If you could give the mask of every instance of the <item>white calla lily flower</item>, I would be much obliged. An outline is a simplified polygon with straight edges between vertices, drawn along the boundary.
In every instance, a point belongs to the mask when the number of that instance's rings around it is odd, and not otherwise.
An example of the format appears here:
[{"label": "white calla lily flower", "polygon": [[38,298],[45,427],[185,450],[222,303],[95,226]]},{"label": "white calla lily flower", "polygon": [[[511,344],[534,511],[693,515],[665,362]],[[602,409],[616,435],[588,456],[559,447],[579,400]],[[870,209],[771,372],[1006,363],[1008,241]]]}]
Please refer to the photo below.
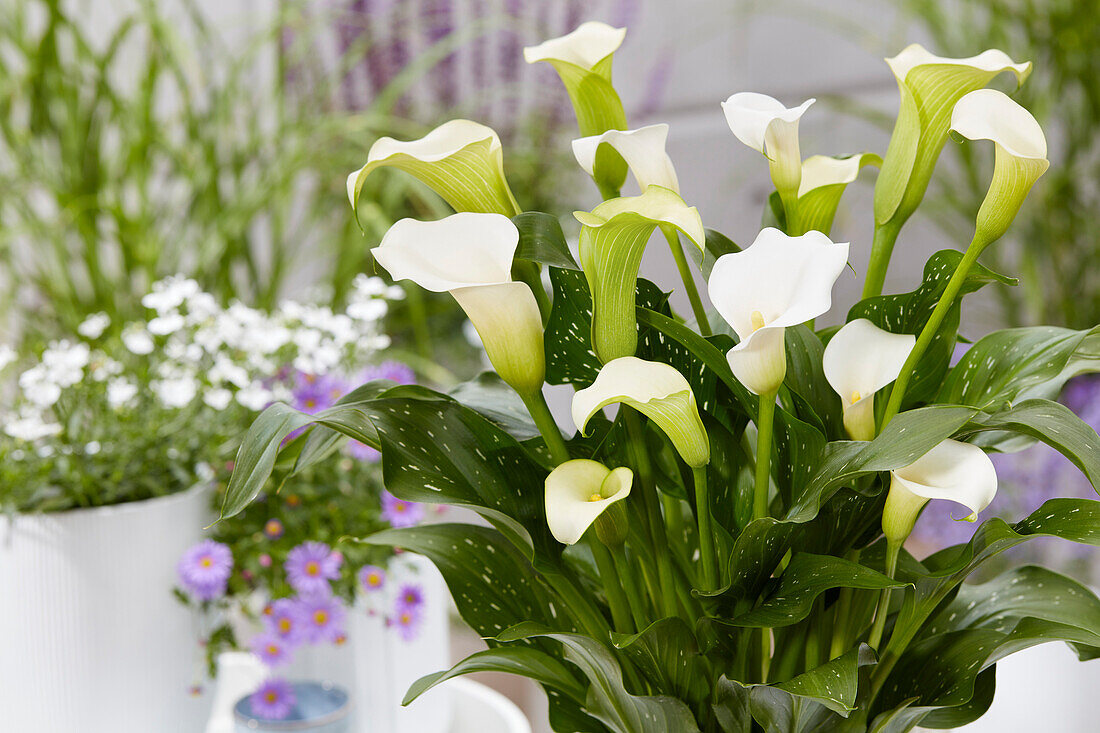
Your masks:
[{"label": "white calla lily flower", "polygon": [[586,70],[593,70],[620,47],[626,36],[626,28],[617,28],[598,21],[587,21],[569,34],[523,49],[524,60],[528,63],[535,63],[541,61],[557,61],[571,64]]},{"label": "white calla lily flower", "polygon": [[880,156],[870,153],[864,153],[845,157],[814,155],[802,161],[801,178],[798,191],[797,222],[792,226],[789,221],[787,229],[790,234],[800,234],[813,230],[829,234],[840,200],[848,184],[856,180],[861,169],[866,165],[881,166]]},{"label": "white calla lily flower", "polygon": [[826,379],[842,400],[844,425],[849,436],[854,440],[871,441],[875,437],[874,397],[877,392],[896,379],[915,344],[917,338],[910,334],[894,334],[879,328],[867,319],[857,319],[846,324],[833,336],[824,351],[823,368]]},{"label": "white calla lily flower", "polygon": [[992,502],[997,490],[997,475],[992,461],[982,449],[974,445],[949,439],[942,442],[908,466],[891,471],[891,483],[883,513],[882,527],[888,540],[898,545],[908,537],[923,505],[932,499],[946,499],[965,506],[969,511],[966,521],[975,521],[978,514]]},{"label": "white calla lily flower", "polygon": [[708,284],[711,301],[719,313],[736,331],[741,341],[726,354],[733,373],[744,386],[757,395],[772,395],[782,383],[786,372],[784,337],[785,329],[818,317],[831,309],[831,289],[847,263],[849,243],[833,243],[826,235],[814,230],[798,237],[790,237],[777,229],[767,228],[760,232],[753,244],[741,252],[729,253],[718,258],[712,270]]},{"label": "white calla lily flower", "polygon": [[774,98],[764,94],[749,92],[735,93],[722,103],[722,108],[731,131],[741,142],[765,155],[769,160],[773,182],[784,201],[797,194],[800,185],[802,162],[799,143],[798,124],[801,117],[816,100],[810,98],[797,107],[788,108]]},{"label": "white calla lily flower", "polygon": [[631,130],[609,130],[600,135],[579,138],[572,141],[572,148],[578,164],[591,176],[596,177],[597,153],[601,145],[609,145],[623,158],[638,184],[640,191],[644,192],[650,185],[656,185],[680,193],[678,179],[671,159],[665,150],[669,126],[662,123]]},{"label": "white calla lily flower", "polygon": [[500,214],[458,213],[437,221],[425,222],[404,218],[392,226],[372,254],[395,280],[408,279],[433,292],[450,292],[467,314],[481,338],[490,361],[501,378],[525,397],[540,391],[544,377],[544,357],[542,319],[534,295],[526,283],[512,281],[511,267],[520,234],[510,219]]},{"label": "white calla lily flower", "polygon": [[707,465],[710,457],[709,439],[702,423],[695,397],[690,385],[682,374],[670,365],[627,356],[615,359],[604,365],[592,385],[575,393],[572,404],[572,415],[575,425],[583,434],[588,422],[597,411],[612,403],[623,403],[638,410],[660,427],[669,438],[685,462],[693,468]]},{"label": "white calla lily flower", "polygon": [[545,479],[545,508],[547,523],[552,534],[557,541],[570,546],[578,542],[589,528],[610,506],[628,497],[632,488],[633,474],[628,467],[620,467],[613,470],[596,461],[584,459],[574,459],[558,465]]},{"label": "white calla lily flower", "polygon": [[1047,143],[1042,129],[1031,113],[1000,91],[983,89],[969,93],[960,99],[953,109],[950,129],[969,140],[988,140],[993,142],[995,147],[994,171],[990,187],[977,216],[978,236],[984,246],[996,240],[1007,230],[1034,183],[1048,168]]},{"label": "white calla lily flower", "polygon": [[428,185],[458,212],[496,213],[512,217],[521,211],[505,179],[503,167],[503,150],[497,133],[487,126],[466,119],[456,119],[442,124],[420,139],[409,141],[398,141],[389,137],[380,138],[371,147],[366,165],[348,176],[347,183],[348,196],[354,211],[366,178],[375,169],[387,166],[406,171]]}]

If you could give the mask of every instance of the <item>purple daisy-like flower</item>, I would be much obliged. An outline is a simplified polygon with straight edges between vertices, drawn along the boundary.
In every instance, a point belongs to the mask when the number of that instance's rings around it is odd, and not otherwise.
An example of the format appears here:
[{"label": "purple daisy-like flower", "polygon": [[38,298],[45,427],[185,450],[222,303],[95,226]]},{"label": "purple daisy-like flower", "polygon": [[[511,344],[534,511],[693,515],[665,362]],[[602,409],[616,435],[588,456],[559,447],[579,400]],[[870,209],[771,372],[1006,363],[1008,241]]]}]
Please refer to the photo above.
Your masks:
[{"label": "purple daisy-like flower", "polygon": [[395,629],[399,636],[403,641],[410,642],[416,639],[419,635],[423,620],[423,614],[421,608],[404,608],[399,606],[396,610],[393,616],[389,621],[389,625]]},{"label": "purple daisy-like flower", "polygon": [[282,720],[288,717],[296,704],[296,697],[292,685],[284,679],[278,678],[269,678],[250,696],[249,703],[253,714],[258,718],[266,720]]},{"label": "purple daisy-like flower", "polygon": [[303,620],[305,639],[311,643],[330,642],[334,643],[342,637],[346,638],[344,623],[346,612],[339,598],[331,595],[304,596],[297,601],[298,612]]},{"label": "purple daisy-like flower", "polygon": [[270,539],[278,539],[284,534],[285,530],[283,523],[279,519],[273,518],[268,520],[264,525],[263,532]]},{"label": "purple daisy-like flower", "polygon": [[267,666],[273,668],[288,664],[291,660],[292,648],[283,637],[271,632],[266,632],[257,635],[250,641],[250,647],[253,653]]},{"label": "purple daisy-like flower", "polygon": [[334,555],[327,544],[312,541],[303,543],[295,547],[289,552],[284,566],[289,584],[299,593],[307,595],[329,594],[330,590],[328,581],[338,579],[342,560]]},{"label": "purple daisy-like flower", "polygon": [[416,380],[414,371],[407,365],[396,361],[386,361],[374,366],[368,367],[362,372],[360,378],[362,382],[367,382],[380,379],[386,379],[401,384],[414,384]]},{"label": "purple daisy-like flower", "polygon": [[418,610],[422,609],[425,601],[422,587],[418,584],[408,583],[401,586],[396,598],[396,605],[398,610],[409,609]]},{"label": "purple daisy-like flower", "polygon": [[381,457],[381,453],[377,450],[358,441],[354,440],[348,440],[346,449],[349,455],[357,460],[364,461],[370,463],[375,463],[379,461]]},{"label": "purple daisy-like flower", "polygon": [[424,519],[424,505],[417,503],[398,499],[387,491],[383,491],[381,501],[382,505],[381,518],[388,522],[393,528],[405,528],[415,526]]},{"label": "purple daisy-like flower", "polygon": [[185,590],[196,599],[206,601],[215,599],[225,594],[227,582],[233,568],[233,558],[230,549],[224,544],[211,540],[204,540],[185,551],[177,566],[178,575]]},{"label": "purple daisy-like flower", "polygon": [[357,575],[361,587],[368,592],[375,592],[384,588],[386,580],[386,573],[384,569],[380,567],[372,565],[362,566]]},{"label": "purple daisy-like flower", "polygon": [[295,645],[301,642],[306,635],[306,625],[298,603],[294,600],[289,598],[283,598],[275,601],[270,605],[270,613],[264,614],[264,623],[269,632],[282,640],[284,644]]},{"label": "purple daisy-like flower", "polygon": [[337,375],[316,375],[299,372],[295,377],[292,392],[293,407],[303,412],[313,414],[330,407],[343,395],[349,390],[349,383]]}]

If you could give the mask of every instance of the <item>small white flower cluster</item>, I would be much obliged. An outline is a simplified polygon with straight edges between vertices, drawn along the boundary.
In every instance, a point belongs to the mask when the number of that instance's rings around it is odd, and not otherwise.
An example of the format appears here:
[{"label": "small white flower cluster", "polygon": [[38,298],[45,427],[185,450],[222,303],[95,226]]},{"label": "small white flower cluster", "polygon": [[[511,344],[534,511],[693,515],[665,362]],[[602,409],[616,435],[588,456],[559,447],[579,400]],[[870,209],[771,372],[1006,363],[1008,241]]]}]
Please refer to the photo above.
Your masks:
[{"label": "small white flower cluster", "polygon": [[[108,410],[117,411],[133,406],[144,388],[150,390],[162,407],[175,411],[199,402],[218,411],[226,409],[234,402],[251,411],[259,411],[275,400],[287,400],[289,392],[279,374],[288,368],[314,375],[359,369],[390,343],[380,327],[391,300],[403,297],[403,291],[376,277],[360,276],[355,281],[346,312],[338,313],[327,307],[285,301],[271,314],[235,302],[224,308],[193,280],[177,276],[158,281],[141,302],[151,312],[148,320],[125,324],[114,359],[111,354],[113,339],[103,338],[112,324],[105,313],[90,314],[76,331],[82,340],[63,340],[49,344],[38,362],[17,376],[18,390],[12,411],[0,411],[4,433],[19,440],[35,441],[61,433],[57,410],[65,390],[75,386],[99,383]],[[0,371],[17,357],[11,348],[0,344]]]}]

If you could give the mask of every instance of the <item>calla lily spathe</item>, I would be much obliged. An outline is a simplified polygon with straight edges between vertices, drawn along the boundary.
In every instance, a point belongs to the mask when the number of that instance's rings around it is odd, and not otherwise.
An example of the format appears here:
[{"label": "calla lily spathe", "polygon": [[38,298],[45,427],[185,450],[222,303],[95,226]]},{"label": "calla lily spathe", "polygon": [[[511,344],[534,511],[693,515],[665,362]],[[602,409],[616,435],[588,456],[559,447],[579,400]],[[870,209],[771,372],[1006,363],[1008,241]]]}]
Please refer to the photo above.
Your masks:
[{"label": "calla lily spathe", "polygon": [[610,129],[624,129],[628,126],[622,103],[612,84],[612,67],[613,55],[625,38],[626,30],[598,22],[585,22],[571,33],[524,49],[524,57],[527,63],[548,62],[555,68],[563,82],[572,102],[582,136],[598,135]]},{"label": "calla lily spathe", "polygon": [[887,62],[897,81],[901,98],[899,112],[875,190],[875,221],[881,225],[896,219],[898,227],[911,215],[922,199],[947,136],[952,110],[958,100],[968,93],[984,87],[1000,73],[1010,70],[1021,84],[1031,72],[1031,62],[1016,64],[1002,51],[992,49],[970,58],[945,58],[934,55],[918,44],[912,44]]},{"label": "calla lily spathe", "polygon": [[628,467],[619,467],[613,470],[596,461],[584,459],[574,459],[558,465],[545,479],[545,509],[548,527],[556,540],[567,545],[572,545],[579,541],[587,530],[600,515],[615,503],[627,498],[632,488],[633,472]]},{"label": "calla lily spathe", "polygon": [[602,134],[573,140],[572,147],[577,162],[591,176],[596,177],[597,155],[601,145],[608,145],[623,158],[643,193],[650,185],[656,185],[680,194],[678,179],[671,159],[665,150],[669,126],[662,123],[627,131],[609,130]]},{"label": "calla lily spathe", "polygon": [[501,214],[458,213],[438,221],[424,222],[404,218],[392,226],[372,254],[395,280],[408,279],[433,292],[450,292],[469,317],[481,338],[490,361],[501,378],[527,398],[540,390],[544,379],[544,358],[542,320],[534,295],[525,283],[512,281],[511,266],[520,235],[512,221]]},{"label": "calla lily spathe", "polygon": [[707,465],[710,457],[709,440],[701,419],[692,389],[684,376],[670,365],[629,356],[616,359],[605,364],[592,385],[575,393],[572,404],[572,415],[575,425],[583,434],[588,422],[597,411],[612,403],[623,403],[641,412],[658,426],[670,439],[685,462],[693,468]]},{"label": "calla lily spathe", "polygon": [[997,490],[997,478],[994,464],[982,449],[974,445],[949,439],[942,442],[908,466],[891,471],[891,484],[884,509],[882,526],[886,537],[890,542],[900,545],[910,533],[921,509],[930,499],[948,499],[964,506],[971,512],[964,519],[971,521],[992,502]]},{"label": "calla lily spathe", "polygon": [[815,230],[829,234],[840,200],[848,184],[856,180],[860,170],[866,165],[881,166],[881,158],[871,152],[844,157],[836,157],[820,155],[811,156],[802,162],[800,183],[798,190],[797,222],[788,222],[787,232],[796,235]]},{"label": "calla lily spathe", "polygon": [[742,92],[730,96],[722,105],[727,122],[731,130],[740,141],[765,155],[769,160],[772,180],[784,201],[798,193],[801,177],[801,159],[798,128],[799,119],[816,100],[811,98],[795,108],[788,108],[774,98],[760,93]]},{"label": "calla lily spathe", "polygon": [[633,356],[637,346],[637,331],[635,297],[637,276],[645,247],[657,227],[681,231],[700,249],[704,247],[705,233],[697,208],[687,206],[676,192],[651,184],[641,196],[616,198],[605,202],[590,212],[574,212],[574,216],[583,225],[579,240],[580,261],[593,297],[592,340],[594,353],[605,363],[622,356]]},{"label": "calla lily spathe", "polygon": [[894,334],[879,328],[867,319],[857,319],[846,324],[834,335],[825,349],[823,357],[824,374],[831,387],[839,394],[843,407],[843,420],[846,431],[853,440],[871,441],[875,436],[874,396],[881,389],[897,378],[916,341],[916,337],[909,334]]},{"label": "calla lily spathe", "polygon": [[347,189],[350,202],[355,211],[364,181],[371,172],[380,167],[394,167],[409,173],[430,187],[458,212],[496,213],[511,217],[521,211],[506,181],[503,168],[503,151],[497,132],[486,126],[466,119],[456,119],[442,124],[420,139],[409,141],[398,141],[388,137],[379,138],[371,147],[366,165],[348,176]]},{"label": "calla lily spathe", "polygon": [[1031,113],[1000,91],[982,89],[966,94],[954,107],[951,120],[951,130],[971,140],[991,140],[995,147],[994,170],[989,190],[977,215],[977,237],[984,246],[1001,237],[1013,220],[1034,183],[1049,167],[1046,138],[1040,126]]},{"label": "calla lily spathe", "polygon": [[736,331],[741,341],[726,354],[733,373],[744,386],[757,395],[772,395],[783,382],[786,371],[784,337],[786,328],[814,319],[831,309],[831,289],[847,263],[849,243],[834,243],[822,233],[813,231],[798,237],[791,237],[774,228],[766,228],[760,232],[753,244],[741,252],[729,253],[718,258],[712,270],[708,284],[711,302],[719,313]]}]

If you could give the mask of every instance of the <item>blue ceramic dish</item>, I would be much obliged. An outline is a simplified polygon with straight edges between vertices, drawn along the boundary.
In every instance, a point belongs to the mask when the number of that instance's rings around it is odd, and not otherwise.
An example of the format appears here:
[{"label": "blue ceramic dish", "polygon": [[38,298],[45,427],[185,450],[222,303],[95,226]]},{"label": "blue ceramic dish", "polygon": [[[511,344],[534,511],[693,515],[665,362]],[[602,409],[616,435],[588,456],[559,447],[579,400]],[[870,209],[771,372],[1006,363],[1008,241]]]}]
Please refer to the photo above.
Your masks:
[{"label": "blue ceramic dish", "polygon": [[254,716],[250,703],[250,696],[243,697],[234,705],[234,720],[237,733],[273,732],[324,733],[346,733],[349,729],[351,705],[346,691],[328,682],[320,683],[316,682],[296,681],[291,683],[295,693],[296,702],[288,717],[277,721],[269,721]]}]

